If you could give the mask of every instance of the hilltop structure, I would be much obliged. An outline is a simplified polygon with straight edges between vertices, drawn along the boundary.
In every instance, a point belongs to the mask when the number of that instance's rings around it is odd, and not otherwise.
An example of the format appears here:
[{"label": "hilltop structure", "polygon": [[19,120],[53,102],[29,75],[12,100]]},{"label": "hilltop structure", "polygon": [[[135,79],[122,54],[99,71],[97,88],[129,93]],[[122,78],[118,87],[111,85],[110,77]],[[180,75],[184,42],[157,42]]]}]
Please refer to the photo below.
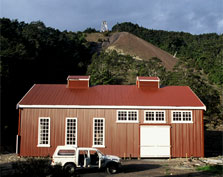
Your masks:
[{"label": "hilltop structure", "polygon": [[108,26],[106,21],[103,21],[101,25],[101,32],[107,32],[108,30]]}]

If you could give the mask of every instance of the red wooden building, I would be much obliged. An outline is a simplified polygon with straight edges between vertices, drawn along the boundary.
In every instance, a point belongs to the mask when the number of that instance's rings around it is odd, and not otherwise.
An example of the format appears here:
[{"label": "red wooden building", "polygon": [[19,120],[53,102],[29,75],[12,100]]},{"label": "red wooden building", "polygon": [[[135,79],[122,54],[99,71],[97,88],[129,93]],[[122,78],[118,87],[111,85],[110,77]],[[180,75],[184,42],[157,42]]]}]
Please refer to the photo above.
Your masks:
[{"label": "red wooden building", "polygon": [[95,147],[107,154],[117,155],[121,157],[204,157],[204,141],[203,110],[207,109],[202,102],[188,86],[169,86],[160,88],[158,77],[137,77],[136,81],[136,85],[107,85],[89,86],[90,76],[69,76],[67,79],[67,84],[35,84],[20,101],[17,105],[19,112],[19,120],[17,150],[20,156],[51,156],[58,145],[71,145],[81,147]]}]

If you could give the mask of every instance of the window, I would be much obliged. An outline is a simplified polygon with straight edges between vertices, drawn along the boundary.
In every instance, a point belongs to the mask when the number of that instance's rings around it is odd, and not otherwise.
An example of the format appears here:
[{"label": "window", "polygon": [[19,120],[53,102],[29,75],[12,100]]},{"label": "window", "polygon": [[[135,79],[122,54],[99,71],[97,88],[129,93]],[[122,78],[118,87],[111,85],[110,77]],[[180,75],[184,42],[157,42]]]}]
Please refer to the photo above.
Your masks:
[{"label": "window", "polygon": [[145,111],[144,114],[144,122],[149,123],[164,123],[166,122],[165,117],[165,111]]},{"label": "window", "polygon": [[105,147],[105,119],[103,118],[94,118],[93,121],[93,147]]},{"label": "window", "polygon": [[50,147],[50,118],[48,117],[42,117],[40,118],[39,119],[38,134],[38,147]]},{"label": "window", "polygon": [[73,150],[65,149],[64,150],[62,149],[60,150],[59,150],[57,155],[62,156],[75,156],[75,150],[71,149]]},{"label": "window", "polygon": [[172,123],[192,123],[192,111],[172,111]]},{"label": "window", "polygon": [[66,118],[66,133],[65,142],[66,140],[65,144],[68,145],[75,145],[76,147],[77,143],[77,118]]},{"label": "window", "polygon": [[118,110],[117,113],[117,122],[125,122],[129,123],[134,122],[132,123],[138,122],[138,111],[134,110]]}]

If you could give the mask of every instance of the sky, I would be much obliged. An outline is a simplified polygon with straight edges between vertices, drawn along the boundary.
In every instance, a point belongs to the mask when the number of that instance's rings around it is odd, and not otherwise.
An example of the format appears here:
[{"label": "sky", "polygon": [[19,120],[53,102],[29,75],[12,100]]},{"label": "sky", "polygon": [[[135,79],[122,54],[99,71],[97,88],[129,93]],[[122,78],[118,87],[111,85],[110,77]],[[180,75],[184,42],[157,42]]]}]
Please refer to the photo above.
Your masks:
[{"label": "sky", "polygon": [[90,27],[100,31],[102,21],[107,21],[108,27],[110,30],[115,24],[125,22],[131,22],[140,26],[150,29],[173,31],[179,31],[188,32],[192,34],[214,33],[223,34],[223,0],[0,0],[0,17],[8,18],[29,23],[33,21],[42,21],[46,26],[58,29],[62,31],[64,30],[71,31],[82,31]]}]

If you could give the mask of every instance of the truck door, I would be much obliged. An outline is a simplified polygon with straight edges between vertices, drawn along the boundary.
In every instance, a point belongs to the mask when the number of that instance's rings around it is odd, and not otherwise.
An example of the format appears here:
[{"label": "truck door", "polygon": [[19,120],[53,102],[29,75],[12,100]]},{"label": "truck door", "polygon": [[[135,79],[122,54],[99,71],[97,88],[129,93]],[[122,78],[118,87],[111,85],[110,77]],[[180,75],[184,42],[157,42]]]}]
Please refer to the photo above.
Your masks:
[{"label": "truck door", "polygon": [[90,159],[88,154],[88,150],[79,150],[79,154],[78,157],[79,155],[78,161],[78,165],[81,167],[88,167],[88,166],[90,162],[89,163]]},{"label": "truck door", "polygon": [[99,165],[98,165],[100,169],[102,167],[102,163],[104,163],[104,159],[103,161],[104,157],[104,156],[99,150],[97,151],[99,158]]},{"label": "truck door", "polygon": [[90,157],[91,163],[89,164],[93,167],[99,167],[99,156],[96,150],[90,150]]},{"label": "truck door", "polygon": [[86,150],[84,156],[84,167],[87,168],[85,167],[90,167],[90,161],[91,163],[90,154],[88,150]]}]

